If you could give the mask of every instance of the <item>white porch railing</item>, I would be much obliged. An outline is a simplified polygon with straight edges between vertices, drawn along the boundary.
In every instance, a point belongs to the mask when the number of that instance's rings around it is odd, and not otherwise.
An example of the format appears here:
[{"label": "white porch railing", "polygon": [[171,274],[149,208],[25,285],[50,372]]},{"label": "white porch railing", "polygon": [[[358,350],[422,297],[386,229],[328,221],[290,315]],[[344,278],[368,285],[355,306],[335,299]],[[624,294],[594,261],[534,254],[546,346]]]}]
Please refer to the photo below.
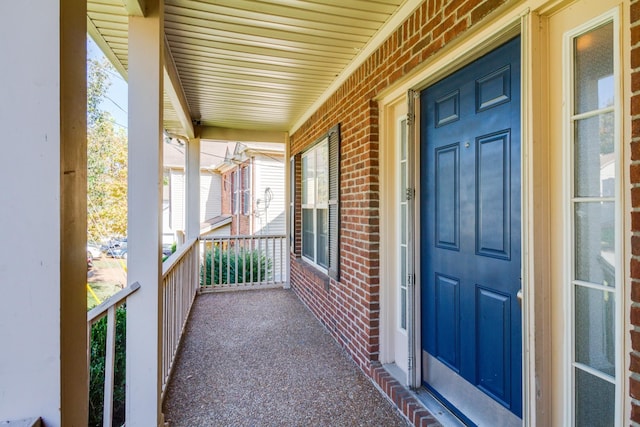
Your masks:
[{"label": "white porch railing", "polygon": [[136,282],[121,290],[99,305],[90,310],[87,314],[87,328],[89,347],[89,351],[87,352],[88,362],[87,366],[91,366],[91,335],[92,329],[95,324],[106,316],[107,327],[106,332],[105,359],[104,368],[103,426],[108,427],[112,427],[114,388],[116,352],[116,320],[117,322],[116,310],[125,303],[128,297],[140,288],[140,284]]},{"label": "white porch railing", "polygon": [[163,327],[162,356],[161,366],[162,372],[162,391],[161,398],[163,399],[173,363],[188,316],[198,288],[199,280],[198,274],[199,270],[199,249],[198,240],[194,238],[189,240],[182,246],[163,263],[163,278],[162,283],[163,307],[162,323]]},{"label": "white porch railing", "polygon": [[281,286],[287,281],[286,259],[288,255],[286,235],[255,235],[253,236],[222,236],[200,237],[201,249],[203,254],[200,272],[200,291],[204,292],[246,289]]}]

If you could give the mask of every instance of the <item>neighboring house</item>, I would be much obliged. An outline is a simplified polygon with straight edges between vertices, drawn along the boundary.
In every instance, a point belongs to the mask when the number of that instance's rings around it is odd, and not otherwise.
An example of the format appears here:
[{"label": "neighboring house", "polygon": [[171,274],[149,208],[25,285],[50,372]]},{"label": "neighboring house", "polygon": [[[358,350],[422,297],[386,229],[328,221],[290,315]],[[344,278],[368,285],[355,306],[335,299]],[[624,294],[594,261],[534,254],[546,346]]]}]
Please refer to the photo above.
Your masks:
[{"label": "neighboring house", "polygon": [[[222,178],[215,166],[224,158],[228,148],[236,144],[219,141],[202,140],[201,144],[200,163],[200,212],[201,234],[229,235],[230,231],[231,216],[222,214],[221,184]],[[185,231],[185,217],[186,213],[185,188],[186,180],[185,176],[186,148],[184,142],[174,138],[166,138],[163,153],[164,160],[163,165],[164,172],[163,199],[163,235],[168,237]]]},{"label": "neighboring house", "polygon": [[214,168],[221,174],[223,183],[222,188],[222,215],[232,217],[231,228],[232,235],[276,234],[285,235],[285,181],[284,148],[283,144],[263,143],[238,143],[232,148],[228,148],[223,161]]}]

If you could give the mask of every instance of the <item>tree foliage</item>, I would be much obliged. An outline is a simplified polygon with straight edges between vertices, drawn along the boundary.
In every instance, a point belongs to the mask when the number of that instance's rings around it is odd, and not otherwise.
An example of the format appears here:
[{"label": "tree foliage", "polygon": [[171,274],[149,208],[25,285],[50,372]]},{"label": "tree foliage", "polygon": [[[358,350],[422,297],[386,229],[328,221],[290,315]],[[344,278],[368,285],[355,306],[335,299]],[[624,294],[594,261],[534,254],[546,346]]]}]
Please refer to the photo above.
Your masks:
[{"label": "tree foliage", "polygon": [[88,172],[88,240],[98,240],[106,237],[126,235],[127,229],[127,135],[125,130],[115,125],[112,115],[108,112],[101,109],[100,105],[111,85],[110,75],[116,72],[106,60],[100,61],[89,59],[88,64],[87,135],[88,157],[87,162]]},{"label": "tree foliage", "polygon": [[[103,426],[104,405],[104,391],[107,333],[107,317],[104,317],[94,324],[91,330],[90,351],[90,368],[89,372],[90,378],[89,401],[89,426]],[[116,315],[115,353],[114,368],[113,424],[119,426],[124,425],[125,418],[126,348],[126,305],[117,308]]]}]

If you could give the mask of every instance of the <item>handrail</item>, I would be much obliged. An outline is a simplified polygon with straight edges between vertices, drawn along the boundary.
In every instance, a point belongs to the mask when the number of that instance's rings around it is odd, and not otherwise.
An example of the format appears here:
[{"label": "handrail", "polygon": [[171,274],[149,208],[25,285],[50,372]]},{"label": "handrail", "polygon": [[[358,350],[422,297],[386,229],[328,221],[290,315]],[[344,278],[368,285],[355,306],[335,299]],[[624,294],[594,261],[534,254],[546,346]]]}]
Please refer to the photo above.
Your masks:
[{"label": "handrail", "polygon": [[221,240],[219,239],[226,240],[231,239],[246,240],[250,240],[250,239],[254,240],[270,238],[276,238],[287,237],[286,234],[278,233],[271,233],[269,234],[255,234],[233,235],[204,235],[200,236],[199,240]]},{"label": "handrail", "polygon": [[184,244],[179,247],[176,251],[167,258],[163,264],[163,269],[162,267],[163,274],[162,278],[165,279],[167,274],[173,269],[175,265],[179,263],[182,258],[188,253],[190,249],[195,243],[199,239],[195,238],[191,238],[186,240]]},{"label": "handrail", "polygon": [[118,304],[140,288],[142,286],[137,282],[135,282],[130,285],[122,289],[104,301],[99,305],[90,310],[87,314],[87,322],[91,324],[98,320],[106,314],[109,308],[113,306]]},{"label": "handrail", "polygon": [[172,371],[173,364],[199,284],[199,247],[197,238],[192,238],[187,241],[163,263],[162,291],[162,331],[161,376],[162,380],[161,393],[161,399],[163,399],[167,384]]},{"label": "handrail", "polygon": [[[137,282],[135,282],[121,290],[87,313],[87,332],[90,340],[92,328],[98,321],[106,316],[107,328],[105,348],[104,377],[103,420],[103,427],[112,427],[114,383],[116,352],[116,326],[117,320],[116,309],[125,303],[127,298],[142,286]],[[91,367],[91,350],[87,351],[87,367]],[[89,341],[89,349],[92,345]]]}]

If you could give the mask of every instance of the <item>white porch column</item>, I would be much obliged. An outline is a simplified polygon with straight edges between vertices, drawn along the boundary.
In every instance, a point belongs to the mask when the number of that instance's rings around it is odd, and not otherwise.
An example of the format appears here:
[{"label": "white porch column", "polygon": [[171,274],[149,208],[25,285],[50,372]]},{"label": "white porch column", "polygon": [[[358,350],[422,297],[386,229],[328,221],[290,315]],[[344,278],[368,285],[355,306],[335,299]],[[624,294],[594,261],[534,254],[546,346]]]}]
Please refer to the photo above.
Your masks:
[{"label": "white porch column", "polygon": [[186,169],[186,233],[187,239],[196,238],[200,235],[200,138],[193,138],[187,144]]},{"label": "white porch column", "polygon": [[160,406],[162,330],[161,250],[162,218],[162,143],[163,31],[163,2],[158,0],[146,0],[146,17],[129,17],[129,99],[128,222],[128,283],[139,282],[141,286],[140,290],[130,298],[127,304],[127,385],[126,420],[129,427],[160,425],[162,419]]},{"label": "white porch column", "polygon": [[0,124],[4,159],[0,195],[0,220],[4,244],[0,245],[0,421],[41,416],[46,426],[87,425],[88,387],[86,357],[86,19],[86,0],[34,0],[27,2],[0,2],[0,57],[4,59],[0,72]]}]

